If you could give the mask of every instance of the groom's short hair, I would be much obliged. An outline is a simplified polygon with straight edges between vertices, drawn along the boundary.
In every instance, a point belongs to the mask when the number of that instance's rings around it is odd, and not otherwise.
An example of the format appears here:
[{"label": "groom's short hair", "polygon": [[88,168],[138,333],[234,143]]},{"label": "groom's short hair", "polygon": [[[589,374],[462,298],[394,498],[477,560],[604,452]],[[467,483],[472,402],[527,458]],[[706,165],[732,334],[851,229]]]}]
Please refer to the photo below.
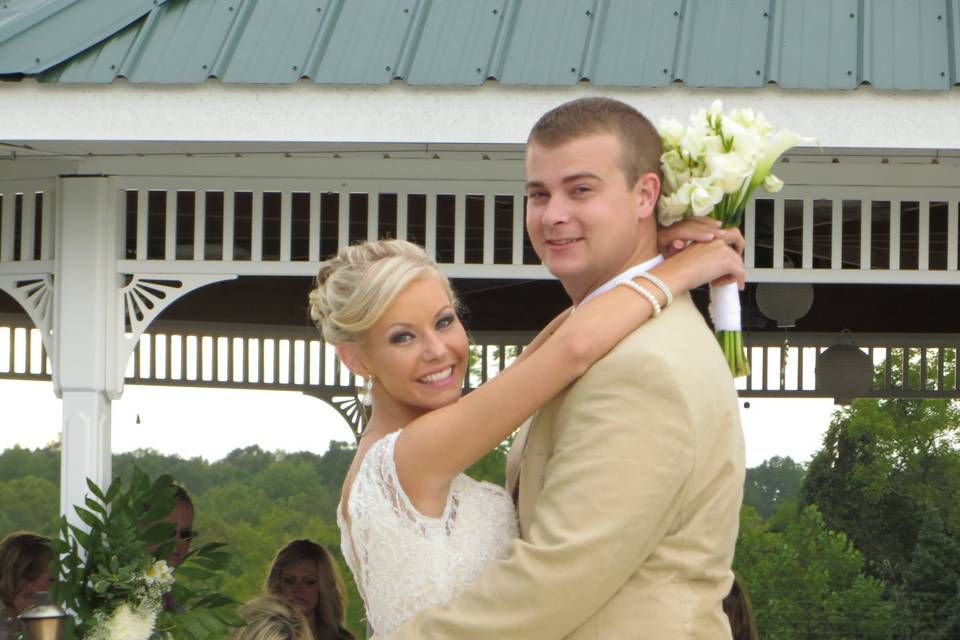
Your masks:
[{"label": "groom's short hair", "polygon": [[620,166],[625,175],[628,187],[632,187],[641,176],[652,172],[662,179],[660,164],[662,145],[659,133],[649,120],[633,107],[617,100],[601,97],[579,98],[562,104],[541,116],[530,132],[527,143],[533,143],[548,148],[559,146],[577,138],[598,134],[612,134],[620,141],[621,151]]}]

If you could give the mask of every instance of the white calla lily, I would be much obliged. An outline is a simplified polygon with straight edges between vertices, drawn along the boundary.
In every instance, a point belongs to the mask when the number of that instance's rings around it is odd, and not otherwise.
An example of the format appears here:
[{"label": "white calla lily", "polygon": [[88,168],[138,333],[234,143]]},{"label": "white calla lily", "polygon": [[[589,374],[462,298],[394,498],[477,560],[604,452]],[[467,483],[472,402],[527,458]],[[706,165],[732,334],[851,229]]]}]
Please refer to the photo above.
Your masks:
[{"label": "white calla lily", "polygon": [[785,151],[801,144],[820,144],[816,138],[801,136],[791,131],[785,129],[776,132],[766,140],[751,182],[751,186],[759,186],[769,174],[774,163]]},{"label": "white calla lily", "polygon": [[775,193],[780,191],[784,185],[783,181],[773,174],[769,174],[764,180],[762,184],[764,190],[769,193]]},{"label": "white calla lily", "polygon": [[706,160],[707,174],[715,180],[724,194],[732,194],[740,191],[744,183],[752,176],[755,165],[752,160],[740,153],[733,152],[709,156]]},{"label": "white calla lily", "polygon": [[677,149],[680,145],[680,141],[684,132],[684,126],[679,121],[672,119],[664,119],[660,120],[658,129],[662,139],[663,143],[665,149]]},{"label": "white calla lily", "polygon": [[690,194],[690,207],[694,215],[699,216],[705,216],[710,215],[716,205],[722,200],[724,193],[721,187],[715,181],[707,179],[700,179],[695,182],[689,183],[693,185]]}]

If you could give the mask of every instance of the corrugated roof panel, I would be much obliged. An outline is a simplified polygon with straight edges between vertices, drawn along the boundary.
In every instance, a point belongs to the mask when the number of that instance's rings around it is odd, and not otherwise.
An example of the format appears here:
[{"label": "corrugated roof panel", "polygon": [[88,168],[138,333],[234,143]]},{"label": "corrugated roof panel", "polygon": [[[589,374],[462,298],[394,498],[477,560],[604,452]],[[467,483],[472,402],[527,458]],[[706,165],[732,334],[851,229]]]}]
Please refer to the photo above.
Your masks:
[{"label": "corrugated roof panel", "polygon": [[461,0],[432,0],[406,79],[412,85],[451,84],[482,84],[488,76],[492,74],[491,67],[497,39],[503,28],[506,0],[487,0],[465,3]]},{"label": "corrugated roof panel", "polygon": [[767,79],[785,88],[824,89],[854,89],[857,85],[857,58],[860,20],[858,0],[805,0],[801,1],[779,0],[774,7],[772,41]]},{"label": "corrugated roof panel", "polygon": [[563,3],[552,0],[527,0],[513,3],[511,36],[501,72],[496,77],[504,84],[549,85],[575,85],[581,78],[588,36],[593,28],[595,19],[594,1],[590,0],[573,0]]},{"label": "corrugated roof panel", "polygon": [[379,0],[340,0],[336,6],[337,13],[335,26],[324,48],[315,72],[309,74],[317,83],[358,84],[387,84],[394,78],[402,61],[405,46],[416,16],[417,3],[413,0],[398,0],[386,3]]},{"label": "corrugated roof panel", "polygon": [[8,0],[1,6],[0,21],[0,73],[38,74],[107,38],[113,36],[166,0],[82,0],[59,0],[52,2],[12,2]]},{"label": "corrugated roof panel", "polygon": [[130,25],[102,43],[88,49],[82,53],[72,57],[39,76],[38,80],[42,82],[54,82],[70,84],[93,83],[110,83],[120,74],[120,70],[131,51],[143,25],[143,19]]},{"label": "corrugated roof panel", "polygon": [[201,83],[212,77],[235,83],[293,83],[304,76],[325,84],[385,84],[399,78],[416,85],[480,84],[490,77],[507,84],[570,86],[584,80],[604,86],[663,86],[677,79],[693,87],[759,87],[770,81],[791,89],[853,89],[865,82],[887,90],[948,90],[957,82],[960,65],[960,0],[592,0],[82,0],[3,0],[0,4],[0,74],[29,75],[46,82],[109,83],[121,76],[138,83]]},{"label": "corrugated roof panel", "polygon": [[122,74],[132,82],[145,83],[197,83],[205,81],[211,74],[217,56],[237,18],[237,6],[242,4],[242,0],[169,0],[166,5],[151,14],[144,25],[142,41],[135,45],[136,50],[125,63]]},{"label": "corrugated roof panel", "polygon": [[597,85],[620,86],[664,86],[673,81],[674,48],[678,38],[682,0],[610,0],[598,16],[600,23],[598,35],[591,40],[591,50],[584,75]]},{"label": "corrugated roof panel", "polygon": [[678,43],[678,57],[676,78],[693,87],[759,87],[764,85],[770,12],[770,0],[731,0],[727,2],[712,0],[688,0],[686,12],[682,17],[681,34]]},{"label": "corrugated roof panel", "polygon": [[945,89],[950,87],[947,30],[947,3],[943,0],[915,0],[909,3],[898,0],[873,0],[864,6],[863,80],[880,89],[911,89],[916,90]]},{"label": "corrugated roof panel", "polygon": [[261,2],[247,3],[244,7],[244,26],[243,33],[223,74],[223,80],[229,82],[266,83],[293,83],[305,74],[305,66],[322,24],[330,10],[330,3],[316,0],[285,0],[281,2]]},{"label": "corrugated roof panel", "polygon": [[10,37],[24,30],[28,29],[49,18],[69,5],[79,2],[79,0],[6,0],[0,6],[0,42],[4,42]]}]

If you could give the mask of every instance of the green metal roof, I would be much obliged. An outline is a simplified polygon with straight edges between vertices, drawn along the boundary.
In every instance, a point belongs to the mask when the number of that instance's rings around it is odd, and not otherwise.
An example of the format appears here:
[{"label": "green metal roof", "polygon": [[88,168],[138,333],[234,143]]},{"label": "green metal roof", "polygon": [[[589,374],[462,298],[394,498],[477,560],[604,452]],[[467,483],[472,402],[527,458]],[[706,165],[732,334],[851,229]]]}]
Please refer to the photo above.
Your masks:
[{"label": "green metal roof", "polygon": [[133,83],[196,84],[215,78],[228,83],[294,83],[306,78],[320,84],[383,85],[399,79],[411,85],[479,85],[490,79],[506,85],[573,85],[585,81],[600,86],[660,87],[679,82],[692,87],[754,88],[773,82],[786,89],[853,89],[864,83],[886,90],[947,90],[957,83],[960,58],[960,0],[2,0],[0,11],[0,74],[63,83],[109,83],[121,77]]}]

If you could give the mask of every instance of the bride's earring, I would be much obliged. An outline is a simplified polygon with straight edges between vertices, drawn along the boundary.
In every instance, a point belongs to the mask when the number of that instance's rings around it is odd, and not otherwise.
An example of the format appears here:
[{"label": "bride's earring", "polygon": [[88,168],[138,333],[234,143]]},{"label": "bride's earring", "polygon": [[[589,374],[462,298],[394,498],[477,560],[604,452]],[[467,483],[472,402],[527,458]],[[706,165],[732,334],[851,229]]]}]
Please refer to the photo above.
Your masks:
[{"label": "bride's earring", "polygon": [[360,403],[365,407],[370,407],[372,404],[373,376],[366,377],[366,379],[359,396]]}]

